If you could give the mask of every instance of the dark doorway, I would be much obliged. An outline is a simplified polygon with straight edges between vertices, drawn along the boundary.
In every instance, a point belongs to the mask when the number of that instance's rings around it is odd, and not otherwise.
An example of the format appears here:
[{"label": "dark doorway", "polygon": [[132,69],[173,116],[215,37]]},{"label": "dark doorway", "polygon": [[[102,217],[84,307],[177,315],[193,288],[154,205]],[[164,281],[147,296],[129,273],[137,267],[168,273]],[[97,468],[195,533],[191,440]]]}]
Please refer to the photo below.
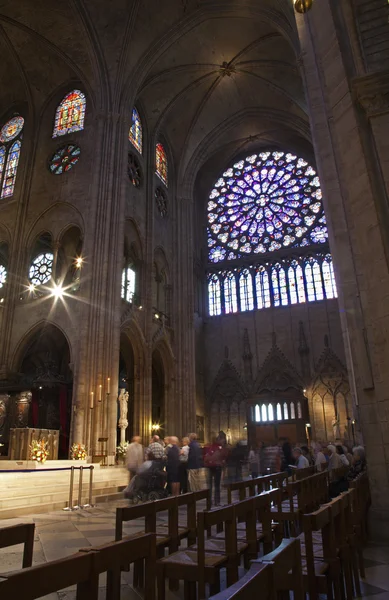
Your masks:
[{"label": "dark doorway", "polygon": [[68,459],[71,417],[73,376],[70,367],[70,350],[64,334],[56,327],[52,325],[45,325],[29,342],[24,353],[19,371],[28,388],[32,390],[32,400],[30,406],[28,418],[28,426],[60,431],[58,458],[63,459]]}]

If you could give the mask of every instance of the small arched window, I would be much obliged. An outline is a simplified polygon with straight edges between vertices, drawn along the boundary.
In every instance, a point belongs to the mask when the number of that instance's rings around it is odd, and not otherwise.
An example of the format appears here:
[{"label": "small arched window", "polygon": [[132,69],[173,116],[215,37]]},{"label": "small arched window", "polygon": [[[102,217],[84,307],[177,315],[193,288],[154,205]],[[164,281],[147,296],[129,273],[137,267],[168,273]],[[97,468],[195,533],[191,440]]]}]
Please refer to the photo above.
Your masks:
[{"label": "small arched window", "polygon": [[287,420],[289,419],[288,408],[288,404],[285,402],[283,406],[284,410],[284,419]]},{"label": "small arched window", "polygon": [[337,290],[334,272],[332,259],[331,255],[327,255],[324,260],[322,266],[324,285],[326,297],[330,299],[337,297]]},{"label": "small arched window", "polygon": [[237,299],[236,282],[235,273],[229,272],[226,276],[224,282],[224,289],[225,311],[226,314],[233,313],[237,312],[238,308],[237,303]]},{"label": "small arched window", "polygon": [[255,420],[256,422],[260,422],[261,420],[261,416],[260,409],[259,405],[256,405],[255,408]]},{"label": "small arched window", "polygon": [[293,402],[290,405],[290,417],[293,421],[296,417],[295,414],[295,406]]},{"label": "small arched window", "polygon": [[86,97],[80,90],[73,90],[65,96],[57,108],[55,116],[55,120],[53,132],[53,138],[84,129],[84,124],[86,105]]},{"label": "small arched window", "polygon": [[277,419],[278,421],[282,421],[283,417],[282,418],[282,413],[281,404],[279,403],[277,403]]},{"label": "small arched window", "polygon": [[208,285],[209,314],[212,316],[219,315],[221,314],[221,287],[219,278],[215,273],[209,278]]},{"label": "small arched window", "polygon": [[0,132],[0,176],[1,198],[6,198],[13,195],[15,184],[17,171],[20,155],[22,137],[22,133],[24,125],[24,119],[20,116],[16,116],[9,120],[2,128]]},{"label": "small arched window", "polygon": [[262,404],[261,408],[262,416],[262,421],[267,421],[268,419],[267,411],[267,407],[266,404]]},{"label": "small arched window", "polygon": [[161,143],[156,143],[156,174],[167,187],[168,185],[168,169],[167,158],[165,150]]},{"label": "small arched window", "polygon": [[122,272],[122,280],[121,297],[127,302],[132,303],[135,293],[136,279],[136,274],[135,270],[131,267],[125,267]]},{"label": "small arched window", "polygon": [[138,112],[135,106],[132,111],[132,115],[131,126],[129,132],[129,140],[132,144],[138,151],[141,155],[142,153],[143,136],[141,120]]},{"label": "small arched window", "polygon": [[256,274],[255,279],[256,292],[257,300],[257,308],[259,309],[266,308],[271,306],[270,292],[269,281],[269,277],[267,272],[264,267],[259,267]]},{"label": "small arched window", "polygon": [[269,421],[273,421],[274,419],[274,411],[273,406],[274,405],[270,404],[268,406],[268,419]]},{"label": "small arched window", "polygon": [[253,285],[251,273],[248,269],[244,269],[239,278],[239,289],[240,297],[241,311],[253,310],[254,306],[253,291]]},{"label": "small arched window", "polygon": [[303,418],[302,417],[302,411],[301,402],[298,402],[297,405],[297,414],[299,419]]}]

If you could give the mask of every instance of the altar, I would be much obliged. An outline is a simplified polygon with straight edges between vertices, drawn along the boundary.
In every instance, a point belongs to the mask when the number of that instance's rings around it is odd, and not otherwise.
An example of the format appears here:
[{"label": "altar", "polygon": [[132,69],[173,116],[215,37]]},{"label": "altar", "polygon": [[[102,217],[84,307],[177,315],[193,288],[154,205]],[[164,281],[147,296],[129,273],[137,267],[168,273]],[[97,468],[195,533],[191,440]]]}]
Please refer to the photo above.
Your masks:
[{"label": "altar", "polygon": [[37,440],[38,441],[44,439],[47,443],[47,447],[49,454],[47,460],[58,460],[59,436],[59,430],[53,430],[34,428],[11,428],[9,442],[8,459],[13,461],[18,460],[29,460],[30,456],[30,446],[33,440]]}]

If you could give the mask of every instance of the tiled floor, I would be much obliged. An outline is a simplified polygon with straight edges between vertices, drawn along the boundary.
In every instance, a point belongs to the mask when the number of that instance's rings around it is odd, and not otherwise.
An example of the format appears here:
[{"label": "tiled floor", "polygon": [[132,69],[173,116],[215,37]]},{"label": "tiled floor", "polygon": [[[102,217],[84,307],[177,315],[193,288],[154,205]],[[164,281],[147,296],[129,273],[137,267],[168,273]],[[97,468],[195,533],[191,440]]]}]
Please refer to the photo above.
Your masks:
[{"label": "tiled floor", "polygon": [[[34,522],[36,526],[34,550],[34,565],[57,559],[70,555],[82,547],[95,546],[110,542],[114,539],[115,515],[116,506],[124,506],[128,504],[124,501],[100,505],[95,508],[69,513],[60,511],[47,514],[16,519],[4,520],[0,523],[0,527],[23,522]],[[389,600],[389,541],[388,545],[368,544],[365,550],[366,578],[362,585],[363,599],[382,600]],[[21,568],[22,546],[16,546],[12,548],[0,549],[0,573]],[[131,586],[132,573],[122,573],[122,600],[140,600],[140,596]],[[75,600],[75,590],[71,588],[58,593],[45,596],[45,600]],[[136,532],[141,529],[140,524],[125,524],[124,533]],[[168,600],[180,600],[183,596],[181,592],[171,593],[167,596]],[[105,577],[100,577],[101,600],[105,597]],[[161,521],[166,519],[162,516]]]}]

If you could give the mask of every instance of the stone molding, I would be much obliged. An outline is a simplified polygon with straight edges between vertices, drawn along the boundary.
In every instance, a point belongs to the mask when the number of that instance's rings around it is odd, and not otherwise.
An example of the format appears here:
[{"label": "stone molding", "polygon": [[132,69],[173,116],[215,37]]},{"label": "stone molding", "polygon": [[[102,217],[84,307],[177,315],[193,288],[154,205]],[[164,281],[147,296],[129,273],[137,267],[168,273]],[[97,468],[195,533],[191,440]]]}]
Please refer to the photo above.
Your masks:
[{"label": "stone molding", "polygon": [[389,112],[389,71],[383,71],[385,72],[380,72],[353,80],[352,85],[354,96],[369,118],[381,115]]}]

